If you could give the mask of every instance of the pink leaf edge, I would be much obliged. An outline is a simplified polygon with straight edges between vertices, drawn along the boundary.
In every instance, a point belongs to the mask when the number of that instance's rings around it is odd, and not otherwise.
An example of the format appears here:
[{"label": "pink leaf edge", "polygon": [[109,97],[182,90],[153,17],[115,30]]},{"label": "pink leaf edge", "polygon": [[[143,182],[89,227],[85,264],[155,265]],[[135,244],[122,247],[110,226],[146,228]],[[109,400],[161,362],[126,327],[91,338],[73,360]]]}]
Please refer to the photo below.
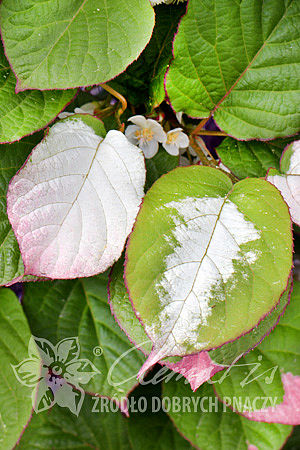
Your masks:
[{"label": "pink leaf edge", "polygon": [[270,407],[254,412],[243,412],[243,415],[249,419],[255,421],[271,423],[277,423],[289,425],[300,425],[300,376],[295,376],[289,372],[287,373],[282,373],[281,377],[283,382],[284,392],[283,402],[275,407]]},{"label": "pink leaf edge", "polygon": [[160,361],[160,354],[152,352],[140,370],[137,377],[139,378],[156,363],[158,362],[171,370],[184,376],[190,384],[191,387],[194,392],[205,382],[211,378],[216,373],[225,369],[225,366],[215,364],[210,357],[208,351],[203,351],[195,354],[184,356],[180,361],[173,363],[166,361]]},{"label": "pink leaf edge", "polygon": [[224,370],[226,366],[219,365],[214,363],[210,357],[208,351],[203,351],[196,354],[190,355],[184,357],[179,361],[175,363],[165,362],[159,362],[166,366],[170,369],[184,376],[189,382],[191,387],[194,392],[205,382],[218,372]]}]

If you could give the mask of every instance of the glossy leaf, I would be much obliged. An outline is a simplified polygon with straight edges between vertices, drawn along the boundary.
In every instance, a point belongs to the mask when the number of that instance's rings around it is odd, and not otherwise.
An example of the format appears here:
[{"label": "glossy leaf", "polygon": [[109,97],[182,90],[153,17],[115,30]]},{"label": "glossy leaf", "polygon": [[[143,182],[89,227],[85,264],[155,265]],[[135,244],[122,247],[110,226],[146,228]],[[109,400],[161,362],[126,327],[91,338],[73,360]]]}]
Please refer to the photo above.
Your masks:
[{"label": "glossy leaf", "polygon": [[140,366],[144,360],[142,353],[134,348],[116,323],[111,314],[107,298],[107,276],[101,276],[87,279],[32,283],[26,285],[23,302],[25,311],[32,331],[35,336],[49,340],[54,346],[63,339],[73,336],[78,336],[80,347],[80,359],[88,359],[100,372],[91,379],[89,383],[82,387],[88,392],[97,393],[101,396],[113,397],[123,410],[124,399],[137,383],[136,375]]},{"label": "glossy leaf", "polygon": [[187,168],[178,168],[161,178],[146,195],[127,248],[126,281],[135,310],[153,344],[153,349],[148,361],[143,367],[142,372],[156,362],[168,356],[182,356],[219,346],[244,334],[256,325],[278,302],[281,292],[285,289],[291,266],[291,236],[289,215],[286,206],[277,190],[271,189],[269,184],[262,180],[248,179],[232,186],[230,179],[218,170],[205,167],[196,166]]},{"label": "glossy leaf", "polygon": [[177,28],[179,19],[185,10],[186,5],[159,5],[155,8],[156,16],[156,22],[151,39],[144,51],[134,63],[127,68],[127,70],[109,83],[113,88],[122,93],[134,106],[145,102],[150,109],[159,105],[165,99],[164,80],[165,73],[172,56],[172,41]]},{"label": "glossy leaf", "polygon": [[[284,423],[294,425],[299,423],[300,417],[295,409],[295,405],[300,394],[300,379],[299,375],[300,359],[300,349],[299,345],[300,333],[300,318],[299,313],[300,291],[300,282],[295,282],[294,289],[289,303],[284,314],[280,319],[278,324],[268,337],[253,351],[246,355],[230,368],[226,375],[219,374],[214,377],[213,382],[216,391],[222,400],[231,398],[233,405],[233,398],[239,399],[235,406],[236,410],[243,413],[253,420]],[[247,409],[247,404],[249,400],[256,410],[267,410],[258,413]],[[263,402],[266,397],[272,400],[272,404]],[[275,410],[269,408],[278,404]],[[283,401],[283,392],[286,393]],[[283,387],[281,382],[282,377]]]},{"label": "glossy leaf", "polygon": [[[1,360],[0,375],[0,447],[4,450],[9,450],[14,447],[22,431],[31,417],[32,405],[32,398],[31,400],[32,389],[21,383],[16,377],[12,366],[17,366],[19,363],[28,358],[28,345],[31,335],[26,319],[19,302],[14,293],[10,289],[1,288],[0,293],[0,326],[1,330],[0,339],[0,356]],[[37,363],[36,370],[37,377],[39,373],[39,366]]]},{"label": "glossy leaf", "polygon": [[227,133],[238,139],[267,139],[294,134],[299,131],[300,119],[297,105],[299,104],[299,87],[297,74],[299,70],[299,28],[297,24],[300,7],[298,0],[275,0],[263,2],[259,0],[245,0],[238,2],[234,0],[190,0],[187,13],[180,25],[179,30],[174,42],[174,59],[166,79],[167,92],[173,107],[177,112],[182,111],[193,117],[208,117],[212,114],[219,127]]},{"label": "glossy leaf", "polygon": [[196,393],[193,393],[188,386],[181,381],[177,382],[171,380],[164,384],[163,394],[164,398],[179,398],[179,403],[181,407],[184,403],[184,399],[188,398],[190,407],[184,413],[171,409],[168,413],[180,433],[194,445],[203,450],[213,450],[219,448],[226,450],[246,450],[250,448],[257,448],[260,450],[279,450],[282,446],[292,430],[292,426],[277,424],[268,424],[251,421],[231,411],[228,405],[226,408],[222,403],[218,402],[212,387],[207,384],[203,385]]},{"label": "glossy leaf", "polygon": [[[191,449],[191,445],[182,438],[164,413],[134,415],[129,420],[122,417],[121,413],[106,411],[104,402],[101,411],[101,400],[97,402],[92,397],[86,397],[78,419],[65,408],[54,407],[51,411],[35,415],[26,430],[17,448],[24,450],[37,450],[54,448],[58,450],[73,449],[84,450],[89,447],[98,450],[141,450],[152,450],[154,441],[157,449],[162,450],[186,450]],[[108,402],[107,408],[111,407]]]},{"label": "glossy leaf", "polygon": [[278,324],[269,337],[266,338],[259,346],[260,351],[268,357],[274,364],[278,364],[281,369],[285,372],[290,372],[294,375],[300,376],[300,338],[300,316],[299,312],[300,308],[300,282],[295,280],[292,294],[290,302],[284,314],[280,319]]},{"label": "glossy leaf", "polygon": [[237,177],[241,179],[249,177],[264,177],[266,174],[268,169],[272,167],[273,168],[279,169],[281,154],[284,148],[292,138],[284,139],[279,139],[268,142],[248,141],[250,142],[238,141],[231,138],[226,138],[217,148],[217,152],[223,164],[229,168]]},{"label": "glossy leaf", "polygon": [[1,5],[1,23],[2,35],[7,56],[18,79],[17,90],[33,89],[62,89],[70,87],[86,86],[103,82],[115,77],[137,58],[146,45],[150,38],[154,24],[154,12],[148,0],[131,0],[130,4],[125,0],[60,0],[56,3],[50,2],[37,2],[33,4],[25,0],[20,0],[17,5],[13,0],[4,0]]},{"label": "glossy leaf", "polygon": [[56,123],[50,130],[48,135],[33,151],[26,164],[11,181],[7,195],[8,215],[19,244],[25,268],[25,274],[55,278],[73,278],[92,275],[106,270],[121,254],[127,237],[130,232],[143,196],[143,188],[145,181],[145,172],[144,159],[140,149],[130,143],[122,133],[114,130],[109,132],[104,139],[96,134],[94,130],[80,119],[75,117]]},{"label": "glossy leaf", "polygon": [[166,173],[174,169],[174,168],[178,167],[179,163],[179,157],[173,156],[166,152],[166,149],[160,148],[157,154],[153,157],[145,160],[147,174],[146,179],[145,190],[148,190],[156,180]]},{"label": "glossy leaf", "polygon": [[76,92],[75,90],[59,91],[48,91],[46,92],[32,91],[16,94],[15,91],[16,79],[14,74],[11,69],[2,49],[0,49],[0,143],[16,141],[27,135],[32,133],[37,130],[43,128],[53,120],[59,113],[72,99]]},{"label": "glossy leaf", "polygon": [[267,336],[278,323],[279,317],[282,322],[282,316],[285,312],[286,307],[290,300],[291,288],[291,280],[290,280],[287,287],[275,308],[261,320],[259,324],[248,333],[235,340],[209,352],[209,354],[214,363],[229,366],[233,363],[237,362],[241,356],[249,350],[255,348]]},{"label": "glossy leaf", "polygon": [[[289,300],[290,296],[291,282],[282,296],[279,303],[253,330],[237,339],[218,348],[209,352],[203,351],[193,355],[189,355],[179,359],[176,363],[172,359],[161,361],[161,364],[165,365],[172,370],[183,375],[189,382],[195,392],[203,383],[211,378],[216,372],[225,370],[233,364],[237,363],[244,354],[258,345],[277,323],[279,317],[284,311]],[[118,324],[132,342],[146,355],[150,354],[151,346],[151,342],[146,334],[142,325],[136,316],[123,280],[123,276],[124,268],[122,258],[115,265],[110,275],[109,292],[109,299],[112,312]],[[291,352],[289,357],[294,358]],[[282,351],[283,358],[286,354]]]}]

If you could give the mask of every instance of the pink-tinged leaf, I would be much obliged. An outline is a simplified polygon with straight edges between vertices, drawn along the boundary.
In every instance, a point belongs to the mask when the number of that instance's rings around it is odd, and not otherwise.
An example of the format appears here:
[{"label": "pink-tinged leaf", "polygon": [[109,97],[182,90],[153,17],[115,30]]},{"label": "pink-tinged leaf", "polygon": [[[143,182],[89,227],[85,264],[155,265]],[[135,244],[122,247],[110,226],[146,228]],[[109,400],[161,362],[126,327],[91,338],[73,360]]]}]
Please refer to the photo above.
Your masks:
[{"label": "pink-tinged leaf", "polygon": [[204,351],[197,354],[185,356],[179,361],[175,363],[165,362],[160,362],[166,365],[170,369],[184,376],[189,382],[193,391],[196,391],[201,385],[212,377],[216,373],[225,369],[225,366],[214,364],[209,355],[208,351]]},{"label": "pink-tinged leaf", "polygon": [[25,268],[25,274],[55,278],[74,278],[91,276],[104,271],[120,257],[127,237],[131,230],[143,196],[143,188],[145,181],[145,170],[144,159],[140,149],[130,143],[122,133],[114,130],[109,132],[103,141],[92,128],[78,118],[65,120],[54,125],[50,130],[48,135],[33,151],[25,164],[11,181],[7,195],[8,215],[19,244]]},{"label": "pink-tinged leaf", "polygon": [[280,191],[289,208],[293,222],[300,226],[300,140],[299,140],[287,146],[282,155],[280,167],[283,174],[278,174],[271,171],[267,174],[267,180],[278,188]]},{"label": "pink-tinged leaf", "polygon": [[282,373],[282,380],[285,392],[283,402],[275,407],[270,407],[254,412],[243,412],[244,416],[251,420],[262,422],[274,423],[278,423],[290,425],[300,425],[300,376],[295,376],[290,373]]}]

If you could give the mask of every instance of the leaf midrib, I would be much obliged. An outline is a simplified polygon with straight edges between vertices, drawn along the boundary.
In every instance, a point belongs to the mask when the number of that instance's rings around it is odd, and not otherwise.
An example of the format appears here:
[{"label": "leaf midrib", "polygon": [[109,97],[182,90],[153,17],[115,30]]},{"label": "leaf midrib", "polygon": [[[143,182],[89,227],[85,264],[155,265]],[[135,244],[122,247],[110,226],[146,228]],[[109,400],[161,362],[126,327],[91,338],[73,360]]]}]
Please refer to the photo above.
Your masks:
[{"label": "leaf midrib", "polygon": [[[219,107],[230,94],[238,83],[249,69],[251,68],[251,66],[260,54],[261,52],[265,47],[269,40],[280,24],[283,19],[286,15],[289,9],[294,2],[293,0],[291,2],[286,9],[283,15],[278,22],[257,52],[244,70],[230,88],[225,94],[220,101],[216,104],[214,108],[211,112],[210,116],[214,114]],[[242,28],[242,24],[241,22],[241,26]]]},{"label": "leaf midrib", "polygon": [[225,204],[233,188],[232,188],[224,198],[224,200],[220,208],[220,210],[216,218],[213,230],[212,231],[209,241],[207,245],[204,253],[201,260],[199,263],[198,268],[195,275],[193,283],[191,288],[187,294],[185,299],[182,303],[182,306],[173,325],[170,330],[164,342],[162,343],[161,348],[163,348],[173,331],[181,315],[183,309],[186,303],[188,297],[193,290],[199,272],[201,268],[202,263],[207,254],[209,248],[214,235],[215,230],[219,220]]},{"label": "leaf midrib", "polygon": [[31,79],[33,74],[36,72],[49,56],[52,52],[57,44],[63,36],[67,31],[87,2],[89,0],[83,0],[82,4],[81,5],[71,18],[68,24],[65,29],[64,29],[50,48],[47,54],[46,55],[34,69],[33,69],[28,78],[24,78],[23,81],[27,81]]}]

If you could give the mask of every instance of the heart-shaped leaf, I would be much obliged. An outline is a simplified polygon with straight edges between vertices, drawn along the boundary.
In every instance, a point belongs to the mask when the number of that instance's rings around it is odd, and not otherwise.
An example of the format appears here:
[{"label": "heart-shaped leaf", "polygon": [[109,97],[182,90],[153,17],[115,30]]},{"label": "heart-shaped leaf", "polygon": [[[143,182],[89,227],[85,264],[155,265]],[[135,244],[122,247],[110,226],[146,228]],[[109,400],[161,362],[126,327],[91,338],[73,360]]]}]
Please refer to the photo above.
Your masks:
[{"label": "heart-shaped leaf", "polygon": [[[254,329],[232,342],[226,344],[214,350],[208,351],[202,351],[193,355],[187,355],[174,362],[173,359],[161,361],[161,364],[165,365],[173,371],[183,375],[189,382],[195,392],[204,382],[208,380],[216,373],[226,369],[237,362],[245,353],[257,346],[278,322],[278,317],[283,313],[290,298],[291,282],[289,282],[286,290],[282,295],[279,302],[273,310],[268,314],[264,318]],[[141,323],[136,316],[129,297],[123,278],[124,267],[122,257],[114,266],[111,272],[108,290],[111,309],[114,316],[121,329],[125,332],[131,342],[136,346],[147,356],[151,349],[151,342],[147,335]],[[287,355],[283,352],[278,354]]]},{"label": "heart-shaped leaf", "polygon": [[193,117],[208,117],[213,114],[218,126],[229,134],[239,139],[272,138],[295,134],[299,131],[300,117],[298,112],[299,94],[298,74],[299,70],[299,28],[297,24],[300,7],[299,0],[276,0],[264,2],[260,0],[241,1],[229,0],[189,0],[187,13],[180,24],[178,33],[174,41],[174,59],[166,79],[167,92],[173,107],[177,112],[182,111]]},{"label": "heart-shaped leaf", "polygon": [[168,356],[182,356],[219,346],[238,337],[253,328],[276,304],[287,283],[291,267],[291,226],[288,210],[279,192],[264,180],[246,179],[233,186],[229,178],[216,169],[196,166],[175,169],[156,182],[146,195],[127,248],[127,261],[125,274],[130,296],[137,314],[153,344],[153,350],[142,372],[158,361]]},{"label": "heart-shaped leaf", "polygon": [[15,91],[16,79],[5,56],[2,48],[0,48],[0,143],[16,141],[26,135],[30,134],[39,129],[43,128],[55,118],[59,113],[72,99],[76,92],[75,90],[53,91],[42,92],[36,91],[32,91],[16,94]]},{"label": "heart-shaped leaf", "polygon": [[300,140],[299,140],[287,146],[281,157],[280,168],[283,175],[279,174],[275,171],[270,170],[266,179],[277,187],[280,191],[289,207],[292,219],[296,224],[300,226]]},{"label": "heart-shaped leaf", "polygon": [[18,79],[17,90],[33,89],[62,89],[70,87],[85,86],[101,83],[114,77],[124,70],[130,63],[134,61],[145,47],[151,36],[154,23],[154,12],[148,0],[133,0],[129,2],[125,0],[64,0],[57,3],[49,1],[32,3],[25,0],[20,0],[16,6],[15,0],[4,0],[1,5],[1,28],[6,54]]},{"label": "heart-shaped leaf", "polygon": [[[28,345],[31,335],[26,318],[22,310],[20,303],[14,293],[10,289],[1,288],[0,293],[0,326],[1,330],[0,339],[0,356],[1,360],[0,375],[0,445],[1,449],[9,449],[13,448],[31,416],[32,406],[32,402],[31,395],[36,384],[40,369],[40,361],[37,355],[35,359],[37,364],[26,365],[29,356],[28,351]],[[22,368],[19,367],[21,362],[23,362]],[[18,375],[18,366],[19,368],[20,377]],[[29,375],[32,382],[29,382]]]},{"label": "heart-shaped leaf", "polygon": [[72,117],[56,124],[51,128],[47,137],[35,148],[24,166],[11,181],[7,195],[8,215],[19,244],[25,268],[25,274],[55,278],[73,278],[93,275],[106,270],[121,254],[127,237],[131,230],[142,198],[145,179],[144,158],[139,148],[131,144],[121,132],[113,130],[108,133],[104,140],[80,118]]}]

